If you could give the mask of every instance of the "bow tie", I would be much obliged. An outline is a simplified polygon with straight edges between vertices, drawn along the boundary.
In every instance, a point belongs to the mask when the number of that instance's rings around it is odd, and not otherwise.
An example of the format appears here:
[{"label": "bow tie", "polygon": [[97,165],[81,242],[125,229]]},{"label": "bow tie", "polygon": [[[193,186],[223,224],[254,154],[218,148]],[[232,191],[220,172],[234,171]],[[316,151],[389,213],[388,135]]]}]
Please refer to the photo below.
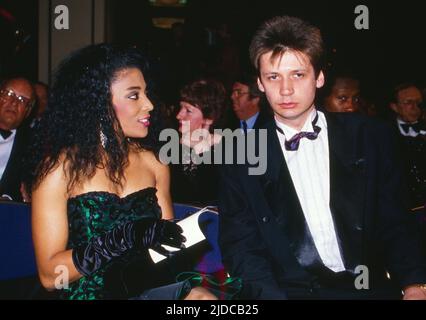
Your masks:
[{"label": "bow tie", "polygon": [[409,133],[409,129],[412,128],[414,132],[419,133],[422,128],[422,126],[420,122],[415,122],[417,123],[400,123],[400,125],[404,132],[407,134]]},{"label": "bow tie", "polygon": [[[285,146],[286,150],[290,151],[294,151],[298,150],[301,138],[306,138],[310,140],[315,140],[318,136],[318,135],[321,130],[322,129],[318,126],[316,124],[318,120],[318,112],[317,114],[313,121],[312,120],[312,124],[314,131],[315,132],[305,132],[303,131],[296,134],[289,140],[285,140]],[[283,130],[277,126],[277,130],[282,134],[284,134]]]},{"label": "bow tie", "polygon": [[13,132],[9,130],[5,130],[0,128],[0,134],[3,138],[5,141],[12,133]]}]

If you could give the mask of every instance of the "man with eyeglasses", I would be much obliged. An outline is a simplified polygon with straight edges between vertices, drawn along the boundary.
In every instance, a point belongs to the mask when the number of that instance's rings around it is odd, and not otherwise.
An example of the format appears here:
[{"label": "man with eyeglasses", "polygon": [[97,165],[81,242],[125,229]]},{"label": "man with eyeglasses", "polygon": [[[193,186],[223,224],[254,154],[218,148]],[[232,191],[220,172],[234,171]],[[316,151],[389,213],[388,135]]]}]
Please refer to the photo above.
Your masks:
[{"label": "man with eyeglasses", "polygon": [[238,119],[238,123],[234,123],[230,125],[231,129],[241,128],[244,132],[251,129],[258,129],[271,118],[268,112],[262,106],[262,94],[257,86],[257,77],[248,73],[240,75],[234,83],[232,89],[231,97],[234,114]]},{"label": "man with eyeglasses", "polygon": [[390,107],[396,114],[397,118],[397,122],[400,134],[404,136],[414,137],[421,136],[426,136],[426,125],[421,121],[422,112],[423,98],[420,89],[413,84],[408,83],[406,84],[402,84],[395,87]]},{"label": "man with eyeglasses", "polygon": [[22,127],[24,120],[30,115],[35,99],[35,94],[32,84],[27,80],[23,78],[13,78],[3,82],[0,87],[0,200],[7,200],[22,201],[22,196],[20,191],[21,185],[23,155],[28,143],[28,132],[27,128]]},{"label": "man with eyeglasses", "polygon": [[400,153],[404,162],[407,181],[408,182],[410,205],[414,212],[426,211],[424,207],[426,200],[426,123],[422,120],[423,106],[423,98],[420,89],[415,85],[411,83],[397,85],[394,89],[392,100],[389,107],[394,111],[396,116],[395,127],[398,133],[400,145]]}]

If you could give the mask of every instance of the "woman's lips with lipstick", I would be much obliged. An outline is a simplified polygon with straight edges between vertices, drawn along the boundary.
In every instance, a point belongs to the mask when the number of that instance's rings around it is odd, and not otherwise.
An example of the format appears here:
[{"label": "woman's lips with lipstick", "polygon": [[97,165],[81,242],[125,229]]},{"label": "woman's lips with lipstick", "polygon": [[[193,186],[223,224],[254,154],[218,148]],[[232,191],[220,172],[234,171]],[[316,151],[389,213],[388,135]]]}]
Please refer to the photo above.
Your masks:
[{"label": "woman's lips with lipstick", "polygon": [[149,122],[150,117],[148,116],[149,117],[142,118],[137,121],[141,123],[146,127],[149,127],[150,125],[150,120]]}]

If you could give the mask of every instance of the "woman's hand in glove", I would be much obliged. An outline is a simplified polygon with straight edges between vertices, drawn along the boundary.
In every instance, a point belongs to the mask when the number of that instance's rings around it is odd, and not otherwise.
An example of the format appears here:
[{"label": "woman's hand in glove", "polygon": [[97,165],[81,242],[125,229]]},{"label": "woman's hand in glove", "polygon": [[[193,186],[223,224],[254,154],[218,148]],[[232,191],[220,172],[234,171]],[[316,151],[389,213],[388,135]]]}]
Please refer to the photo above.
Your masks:
[{"label": "woman's hand in glove", "polygon": [[161,246],[165,245],[181,249],[185,247],[184,243],[186,240],[182,233],[183,231],[181,227],[174,222],[167,220],[163,220],[152,218],[144,218],[135,222],[134,221],[135,242],[135,246],[143,248],[150,248],[155,250],[161,254],[168,256],[174,254]]}]

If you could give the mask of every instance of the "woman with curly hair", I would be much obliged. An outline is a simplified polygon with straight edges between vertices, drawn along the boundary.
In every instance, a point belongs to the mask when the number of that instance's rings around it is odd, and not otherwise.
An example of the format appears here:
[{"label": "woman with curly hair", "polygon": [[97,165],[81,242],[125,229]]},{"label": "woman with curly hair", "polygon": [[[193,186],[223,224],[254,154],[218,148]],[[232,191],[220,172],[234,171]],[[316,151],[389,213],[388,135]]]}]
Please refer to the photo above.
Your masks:
[{"label": "woman with curly hair", "polygon": [[[214,152],[222,147],[221,143],[222,136],[218,134],[214,133],[214,129],[220,127],[221,122],[227,98],[225,89],[221,82],[211,79],[199,79],[185,85],[180,92],[180,109],[176,117],[179,123],[179,130],[181,137],[180,141],[183,161],[181,163],[171,166],[172,174],[172,197],[175,202],[188,203],[200,205],[212,205],[216,204],[218,183],[218,174],[214,160]],[[198,163],[206,159],[211,163]]]},{"label": "woman with curly hair", "polygon": [[[155,114],[148,62],[135,48],[123,49],[107,45],[97,45],[84,48],[74,53],[63,61],[56,73],[50,95],[47,109],[35,134],[31,181],[33,237],[39,274],[43,286],[48,289],[58,289],[58,282],[62,285],[62,298],[74,299],[134,298],[135,292],[126,287],[118,288],[117,275],[125,278],[124,269],[132,267],[132,261],[138,261],[140,267],[150,266],[149,247],[165,255],[171,255],[161,244],[183,248],[185,240],[180,227],[170,220],[173,216],[171,199],[169,193],[169,170],[157,158],[158,147],[155,142],[157,120]],[[146,288],[156,276],[157,264],[147,274],[139,269],[137,282],[141,282],[141,291],[136,294],[136,299],[215,299],[208,291],[199,287],[192,288],[188,281]],[[58,275],[58,270],[67,271]]]}]

